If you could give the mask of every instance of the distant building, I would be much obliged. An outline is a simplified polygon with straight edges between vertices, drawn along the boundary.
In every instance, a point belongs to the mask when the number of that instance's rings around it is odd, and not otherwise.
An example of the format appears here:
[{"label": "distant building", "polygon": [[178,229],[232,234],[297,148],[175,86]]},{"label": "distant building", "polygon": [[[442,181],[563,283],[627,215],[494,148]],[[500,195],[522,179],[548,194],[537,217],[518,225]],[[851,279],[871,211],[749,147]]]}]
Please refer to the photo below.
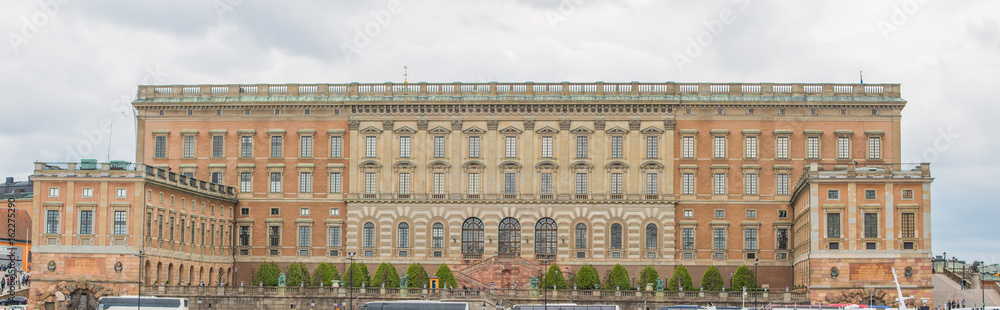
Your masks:
[{"label": "distant building", "polygon": [[4,194],[5,199],[7,194],[25,194],[29,195],[32,191],[33,186],[33,182],[31,180],[25,181],[15,181],[15,177],[7,177],[4,183],[0,184],[0,194]]}]

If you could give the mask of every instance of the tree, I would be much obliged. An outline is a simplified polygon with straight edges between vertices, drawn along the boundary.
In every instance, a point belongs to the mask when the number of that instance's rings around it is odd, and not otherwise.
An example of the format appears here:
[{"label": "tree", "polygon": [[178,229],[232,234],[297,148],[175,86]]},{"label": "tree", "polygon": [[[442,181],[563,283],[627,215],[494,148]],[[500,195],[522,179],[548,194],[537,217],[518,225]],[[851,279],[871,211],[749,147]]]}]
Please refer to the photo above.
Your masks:
[{"label": "tree", "polygon": [[393,265],[386,263],[381,263],[378,267],[374,274],[372,277],[371,285],[375,286],[379,286],[383,285],[386,287],[394,288],[399,287],[399,283],[400,279],[396,269]]},{"label": "tree", "polygon": [[581,267],[577,272],[573,280],[576,285],[578,289],[588,290],[595,289],[595,285],[598,286],[600,285],[600,281],[597,270],[593,266],[588,264]]},{"label": "tree", "polygon": [[687,269],[683,265],[679,265],[675,270],[669,281],[668,286],[668,290],[675,291],[679,290],[678,285],[682,286],[685,290],[695,290],[691,277]]},{"label": "tree", "polygon": [[542,282],[545,289],[551,289],[555,285],[557,289],[566,289],[567,285],[566,281],[560,269],[557,265],[551,265],[544,277]]},{"label": "tree", "polygon": [[436,269],[435,276],[439,277],[439,282],[442,287],[446,285],[451,288],[457,287],[457,282],[450,268],[445,264],[441,264],[437,270]]},{"label": "tree", "polygon": [[426,270],[420,263],[414,263],[409,265],[405,273],[408,275],[408,288],[422,288],[426,285],[429,285],[429,278]]},{"label": "tree", "polygon": [[308,268],[308,267],[301,263],[291,263],[286,270],[286,283],[288,286],[307,285],[312,285],[312,282]]},{"label": "tree", "polygon": [[707,291],[721,291],[724,286],[724,281],[718,268],[714,266],[710,266],[705,272],[699,286],[703,287]]},{"label": "tree", "polygon": [[752,289],[757,287],[756,283],[757,283],[754,275],[750,269],[744,265],[741,265],[736,271],[733,276],[731,287],[732,290],[742,290],[743,286],[748,289]]},{"label": "tree", "polygon": [[659,279],[659,275],[657,271],[654,267],[647,265],[641,272],[640,277],[636,285],[641,289],[645,289],[647,283],[652,284],[655,290],[657,279]]},{"label": "tree", "polygon": [[612,290],[618,289],[627,290],[632,289],[631,284],[627,270],[620,264],[616,264],[610,271],[607,276],[605,280],[605,289]]},{"label": "tree", "polygon": [[278,286],[278,278],[281,272],[277,265],[271,262],[262,262],[256,273],[255,272],[252,278],[252,285],[259,285],[262,281],[264,286]]},{"label": "tree", "polygon": [[370,275],[368,269],[366,265],[360,263],[352,262],[343,276],[343,279],[347,281],[345,286],[350,287],[354,287],[369,286],[370,282]]},{"label": "tree", "polygon": [[328,264],[324,262],[319,264],[314,272],[313,277],[313,286],[320,286],[320,282],[324,286],[331,286],[333,280],[339,280],[340,276],[338,271],[335,266]]}]

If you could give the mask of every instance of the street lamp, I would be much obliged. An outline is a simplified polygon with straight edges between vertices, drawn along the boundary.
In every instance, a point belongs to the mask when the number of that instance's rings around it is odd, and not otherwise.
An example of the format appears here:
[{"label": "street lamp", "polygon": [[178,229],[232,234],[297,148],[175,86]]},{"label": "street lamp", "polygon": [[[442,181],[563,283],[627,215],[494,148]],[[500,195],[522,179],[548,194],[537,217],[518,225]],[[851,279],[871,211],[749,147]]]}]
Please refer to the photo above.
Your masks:
[{"label": "street lamp", "polygon": [[353,282],[353,275],[357,271],[353,269],[353,263],[356,252],[347,252],[348,259],[351,263],[347,268],[350,273],[349,276],[349,285],[348,287],[350,296],[349,297],[349,309],[353,309],[353,289],[354,291]]},{"label": "street lamp", "polygon": [[542,279],[543,279],[542,283],[543,301],[543,310],[547,310],[547,302],[546,285],[544,280],[547,275],[547,272],[549,261],[547,258],[542,260],[545,266],[545,272]]},{"label": "street lamp", "polygon": [[310,304],[310,309],[312,309],[310,310],[315,309],[315,304],[316,304],[315,300],[312,300]]},{"label": "street lamp", "polygon": [[200,310],[201,310],[201,308],[203,301],[201,297],[199,297],[197,301],[199,309]]},{"label": "street lamp", "polygon": [[[754,267],[755,265],[755,279],[754,277],[755,282],[754,285],[757,285],[757,282],[759,282],[758,276],[758,272],[759,258],[755,258]],[[756,309],[757,305],[757,295],[759,295],[755,293],[754,296],[754,306]]]}]

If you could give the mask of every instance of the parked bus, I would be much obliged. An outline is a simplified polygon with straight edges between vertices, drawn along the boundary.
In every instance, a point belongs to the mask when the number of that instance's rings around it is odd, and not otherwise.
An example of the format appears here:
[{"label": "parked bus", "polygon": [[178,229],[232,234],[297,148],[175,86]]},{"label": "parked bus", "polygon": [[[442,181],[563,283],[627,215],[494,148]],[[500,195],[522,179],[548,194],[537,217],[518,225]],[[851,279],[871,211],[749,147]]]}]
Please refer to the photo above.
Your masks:
[{"label": "parked bus", "polygon": [[98,300],[98,310],[127,310],[140,309],[140,304],[142,309],[159,310],[175,309],[178,310],[189,310],[189,304],[187,298],[170,298],[150,296],[119,296],[115,297],[103,297]]},{"label": "parked bus", "polygon": [[588,305],[566,304],[548,304],[546,305],[516,305],[511,309],[516,310],[619,310],[619,307],[614,305]]},{"label": "parked bus", "polygon": [[450,302],[428,301],[406,301],[384,302],[368,302],[363,306],[362,310],[469,310],[469,304],[462,302]]}]

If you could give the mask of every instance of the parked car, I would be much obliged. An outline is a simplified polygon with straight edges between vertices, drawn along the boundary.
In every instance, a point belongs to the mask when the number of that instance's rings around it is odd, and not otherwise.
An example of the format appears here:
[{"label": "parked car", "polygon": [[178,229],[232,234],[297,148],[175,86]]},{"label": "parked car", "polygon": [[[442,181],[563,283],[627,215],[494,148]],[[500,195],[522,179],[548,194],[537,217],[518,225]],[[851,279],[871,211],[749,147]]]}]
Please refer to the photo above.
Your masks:
[{"label": "parked car", "polygon": [[27,297],[15,296],[6,299],[0,300],[0,305],[26,305],[27,303]]},{"label": "parked car", "polygon": [[5,310],[27,310],[26,306],[20,305],[16,305],[14,306],[6,307]]}]

